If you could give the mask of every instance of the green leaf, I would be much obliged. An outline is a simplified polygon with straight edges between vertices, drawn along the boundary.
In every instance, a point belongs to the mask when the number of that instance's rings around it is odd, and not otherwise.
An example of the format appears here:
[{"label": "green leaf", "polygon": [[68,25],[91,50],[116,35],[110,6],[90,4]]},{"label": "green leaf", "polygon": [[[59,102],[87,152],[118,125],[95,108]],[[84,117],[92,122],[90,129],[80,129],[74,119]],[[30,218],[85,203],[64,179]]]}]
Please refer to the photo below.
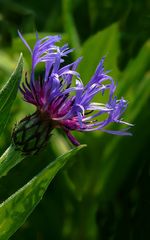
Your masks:
[{"label": "green leaf", "polygon": [[11,169],[15,166],[25,158],[21,153],[21,152],[14,150],[16,149],[12,146],[14,145],[10,145],[10,146],[4,153],[0,158],[0,179],[1,177],[6,175],[10,169]]},{"label": "green leaf", "polygon": [[[130,131],[133,133],[133,137],[119,137],[115,136],[107,142],[107,147],[103,150],[102,157],[102,165],[100,162],[99,169],[97,166],[97,174],[94,172],[95,176],[96,175],[101,171],[99,179],[95,185],[95,192],[102,198],[108,201],[114,197],[119,189],[126,180],[135,167],[139,160],[140,152],[142,153],[142,159],[144,159],[143,154],[143,149],[149,136],[149,124],[147,120],[150,116],[149,111],[145,111],[149,103],[150,84],[149,86],[150,78],[149,67],[148,65],[150,61],[150,42],[148,41],[143,47],[135,59],[130,62],[122,74],[122,79],[118,86],[120,95],[129,100],[129,105],[127,111],[125,115],[125,119],[129,122],[134,124]],[[136,69],[136,71],[133,70]]]},{"label": "green leaf", "polygon": [[9,239],[16,230],[24,223],[26,219],[31,213],[42,198],[48,186],[59,170],[68,162],[69,158],[73,156],[76,153],[82,148],[86,145],[82,145],[76,148],[75,148],[70,151],[59,157],[53,162],[51,163],[43,170],[29,182],[10,197],[4,202],[0,205],[0,238],[1,240],[5,240]]},{"label": "green leaf", "polygon": [[119,78],[120,72],[117,67],[117,59],[119,52],[119,37],[118,24],[116,23],[101,31],[99,32],[89,38],[84,44],[82,49],[82,53],[83,59],[80,64],[78,68],[84,83],[87,83],[95,72],[96,68],[100,61],[102,57],[106,56],[104,64],[105,68],[105,70],[112,70],[110,75],[115,78]]},{"label": "green leaf", "polygon": [[7,123],[9,114],[10,111],[13,103],[16,97],[19,83],[20,79],[21,80],[23,65],[23,61],[22,54],[21,54],[16,68],[14,72],[13,73],[10,78],[0,92],[0,134],[1,134],[5,127]]}]

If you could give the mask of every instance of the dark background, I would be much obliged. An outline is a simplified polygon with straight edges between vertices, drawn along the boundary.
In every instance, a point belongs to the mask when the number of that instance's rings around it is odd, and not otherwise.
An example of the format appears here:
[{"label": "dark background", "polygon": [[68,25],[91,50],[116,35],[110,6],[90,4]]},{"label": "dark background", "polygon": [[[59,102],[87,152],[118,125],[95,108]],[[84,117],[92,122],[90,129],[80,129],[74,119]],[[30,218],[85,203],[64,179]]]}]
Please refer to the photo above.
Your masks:
[{"label": "dark background", "polygon": [[[18,28],[23,34],[29,44],[33,45],[35,38],[36,29],[41,36],[58,33],[62,34],[64,42],[68,42],[70,46],[76,48],[71,57],[71,61],[82,54],[84,58],[78,69],[85,84],[89,80],[102,56],[106,56],[105,65],[105,70],[111,70],[110,74],[118,84],[117,96],[125,96],[129,103],[128,109],[124,115],[125,120],[135,124],[131,130],[133,137],[118,137],[99,132],[83,134],[75,134],[81,143],[87,143],[87,148],[78,153],[74,160],[72,166],[68,166],[68,169],[58,175],[48,189],[41,202],[22,227],[11,239],[16,240],[25,240],[29,239],[36,240],[130,240],[150,240],[150,158],[149,154],[150,116],[150,0],[129,0],[125,1],[117,0],[79,0],[31,1],[20,0],[16,1],[0,0],[0,87],[5,82],[15,67],[20,51],[24,53],[25,64],[24,71],[30,70],[30,54],[17,36]],[[55,132],[51,138],[46,149],[37,156],[26,159],[9,173],[7,177],[0,180],[0,201],[4,200],[22,186],[57,156],[68,150],[71,146],[62,132]],[[12,110],[8,125],[0,139],[0,150],[1,154],[9,146],[11,133],[14,123],[29,113],[33,112],[34,108],[23,102],[19,93]]]}]

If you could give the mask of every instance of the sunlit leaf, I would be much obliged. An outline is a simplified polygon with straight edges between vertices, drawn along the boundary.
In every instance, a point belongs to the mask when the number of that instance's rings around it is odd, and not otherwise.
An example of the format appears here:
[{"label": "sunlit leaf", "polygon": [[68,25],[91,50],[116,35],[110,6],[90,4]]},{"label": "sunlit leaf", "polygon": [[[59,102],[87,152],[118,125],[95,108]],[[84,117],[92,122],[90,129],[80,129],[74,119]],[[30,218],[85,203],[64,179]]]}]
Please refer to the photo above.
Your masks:
[{"label": "sunlit leaf", "polygon": [[15,70],[8,81],[2,89],[1,88],[0,95],[0,134],[1,134],[5,127],[7,123],[10,111],[13,103],[16,97],[17,92],[19,84],[19,82],[21,79],[22,74],[23,64],[22,54],[21,54],[19,59],[18,64]]},{"label": "sunlit leaf", "polygon": [[[148,104],[150,94],[150,88],[149,83],[150,79],[149,66],[148,66],[150,58],[150,46],[148,41],[143,47],[136,58],[131,61],[128,65],[124,71],[122,75],[121,90],[119,90],[124,97],[129,100],[129,105],[127,111],[126,117],[128,121],[134,124],[130,131],[133,133],[133,136],[128,138],[120,137],[114,137],[107,143],[107,147],[104,149],[102,157],[104,163],[102,167],[100,164],[101,174],[100,179],[95,186],[95,192],[102,196],[106,199],[107,198],[112,198],[117,192],[122,183],[123,183],[132,169],[134,165],[136,165],[138,161],[138,156],[144,147],[142,143],[146,143],[146,136],[150,134],[148,120],[150,115],[149,111],[144,111],[144,110]],[[143,160],[141,158],[141,163]],[[138,68],[135,66],[139,66]]]},{"label": "sunlit leaf", "polygon": [[83,82],[87,82],[94,73],[95,70],[99,62],[102,57],[106,56],[105,63],[104,61],[105,70],[111,70],[110,75],[118,79],[119,71],[117,67],[117,57],[119,53],[119,37],[118,24],[113,24],[104,30],[97,33],[91,37],[84,43],[82,53],[83,59],[80,65],[79,66],[79,71],[83,80]]}]

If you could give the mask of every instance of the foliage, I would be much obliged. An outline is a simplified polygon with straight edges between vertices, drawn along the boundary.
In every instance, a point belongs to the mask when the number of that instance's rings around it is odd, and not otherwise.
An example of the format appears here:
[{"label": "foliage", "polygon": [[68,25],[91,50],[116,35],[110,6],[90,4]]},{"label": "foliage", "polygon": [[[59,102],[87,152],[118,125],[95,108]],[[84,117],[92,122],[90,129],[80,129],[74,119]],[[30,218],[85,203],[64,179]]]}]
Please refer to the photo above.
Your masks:
[{"label": "foliage", "polygon": [[5,127],[8,120],[8,116],[14,100],[16,96],[18,90],[19,84],[20,81],[22,76],[22,72],[23,64],[22,56],[21,54],[20,59],[18,65],[14,73],[12,74],[10,78],[6,84],[0,92],[0,100],[1,104],[0,109],[0,134],[1,134]]},{"label": "foliage", "polygon": [[57,159],[53,162],[49,164],[46,168],[37,175],[23,187],[20,189],[14,194],[0,205],[0,238],[4,240],[9,239],[9,238],[24,222],[28,216],[30,214],[41,199],[47,188],[49,184],[57,173],[67,162],[70,156],[71,156],[80,149],[83,147],[81,146],[68,152]]},{"label": "foliage", "polygon": [[[32,45],[35,37],[35,28],[37,28],[40,35],[44,36],[48,33],[63,33],[63,40],[68,41],[71,46],[76,48],[76,55],[71,55],[72,59],[80,55],[84,57],[78,69],[85,84],[92,75],[101,57],[106,55],[105,70],[111,70],[110,74],[118,84],[118,96],[124,96],[130,103],[124,119],[136,125],[132,129],[133,137],[121,137],[109,135],[100,132],[83,134],[77,136],[81,143],[88,144],[86,150],[79,152],[77,157],[72,157],[69,163],[52,182],[42,200],[24,224],[10,239],[14,240],[39,239],[74,240],[78,239],[93,240],[122,240],[126,239],[141,240],[150,238],[149,223],[150,204],[149,175],[149,154],[148,150],[150,130],[149,125],[150,113],[149,109],[150,93],[150,27],[149,14],[150,6],[147,0],[141,1],[101,0],[103,1],[78,0],[73,2],[69,0],[43,1],[3,1],[1,3],[0,18],[0,41],[1,45],[0,54],[0,66],[1,88],[6,83],[7,79],[15,67],[16,60],[22,50],[25,59],[24,71],[28,71],[30,67],[30,57],[17,35],[17,29],[21,30],[28,42]],[[55,132],[51,138],[48,147],[42,152],[36,156],[27,158],[10,171],[7,176],[0,179],[0,201],[11,201],[6,199],[11,195],[16,196],[21,190],[15,192],[19,189],[25,189],[31,179],[36,179],[40,171],[56,157],[69,151],[70,147],[65,137],[60,132]],[[34,110],[24,103],[18,94],[11,109],[11,114],[7,125],[0,137],[0,152],[3,153],[10,143],[11,130],[14,123]]]}]

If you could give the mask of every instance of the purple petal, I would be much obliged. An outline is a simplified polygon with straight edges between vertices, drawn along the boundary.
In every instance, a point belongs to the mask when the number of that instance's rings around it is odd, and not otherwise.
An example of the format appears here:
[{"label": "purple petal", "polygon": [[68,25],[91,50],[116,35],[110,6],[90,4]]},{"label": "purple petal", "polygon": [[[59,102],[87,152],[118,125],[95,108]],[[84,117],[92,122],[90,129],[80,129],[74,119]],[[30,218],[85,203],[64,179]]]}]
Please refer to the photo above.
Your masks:
[{"label": "purple petal", "polygon": [[26,41],[23,37],[19,30],[18,29],[18,34],[21,39],[26,46],[32,55],[32,51],[30,47]]},{"label": "purple petal", "polygon": [[77,140],[70,132],[70,131],[65,130],[66,134],[69,139],[75,146],[79,146],[80,144]]}]

